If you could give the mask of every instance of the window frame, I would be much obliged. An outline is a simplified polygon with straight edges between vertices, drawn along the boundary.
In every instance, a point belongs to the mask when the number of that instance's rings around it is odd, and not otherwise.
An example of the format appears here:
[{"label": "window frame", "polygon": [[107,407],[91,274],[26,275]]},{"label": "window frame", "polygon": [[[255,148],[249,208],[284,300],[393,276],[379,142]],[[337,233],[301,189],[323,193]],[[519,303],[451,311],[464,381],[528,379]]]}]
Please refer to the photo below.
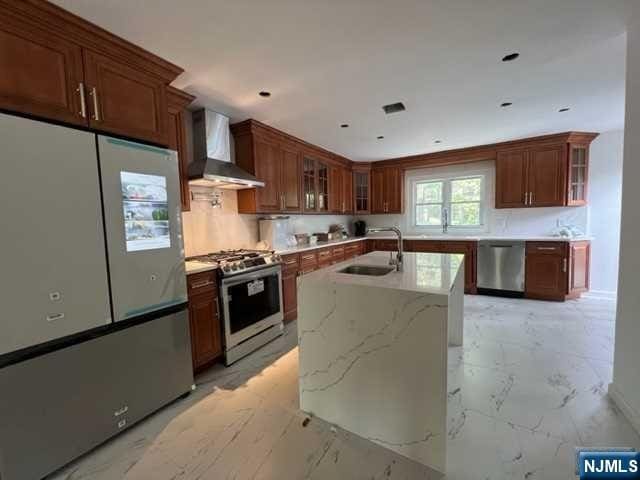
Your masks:
[{"label": "window frame", "polygon": [[447,209],[449,221],[451,218],[451,205],[457,203],[468,203],[466,202],[451,202],[452,181],[476,178],[481,178],[480,198],[479,202],[480,210],[479,215],[480,225],[448,225],[448,230],[458,233],[468,232],[469,233],[486,232],[488,228],[487,213],[489,209],[488,188],[489,173],[483,169],[477,171],[453,172],[446,174],[417,175],[409,179],[410,224],[414,232],[442,232],[442,224],[436,225],[417,225],[417,185],[423,183],[443,181],[442,209]]}]

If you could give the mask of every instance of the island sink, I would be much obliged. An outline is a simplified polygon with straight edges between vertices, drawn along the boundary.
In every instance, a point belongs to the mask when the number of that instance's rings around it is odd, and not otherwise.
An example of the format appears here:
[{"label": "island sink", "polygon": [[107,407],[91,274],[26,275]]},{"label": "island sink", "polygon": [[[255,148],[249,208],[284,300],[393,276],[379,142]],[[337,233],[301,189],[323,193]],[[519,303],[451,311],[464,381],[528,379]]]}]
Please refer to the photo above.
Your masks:
[{"label": "island sink", "polygon": [[389,273],[395,269],[394,267],[388,267],[373,265],[359,265],[351,265],[343,269],[338,271],[337,273],[341,273],[358,275],[377,276],[381,276],[385,275]]}]

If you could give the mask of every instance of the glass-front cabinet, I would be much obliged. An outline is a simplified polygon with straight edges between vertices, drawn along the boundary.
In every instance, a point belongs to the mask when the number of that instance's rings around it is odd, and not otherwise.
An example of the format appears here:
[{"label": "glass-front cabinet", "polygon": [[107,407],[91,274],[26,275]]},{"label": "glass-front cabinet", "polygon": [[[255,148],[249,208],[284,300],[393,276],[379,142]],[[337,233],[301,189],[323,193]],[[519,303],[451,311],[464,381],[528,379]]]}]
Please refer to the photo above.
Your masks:
[{"label": "glass-front cabinet", "polygon": [[355,201],[355,214],[366,214],[370,213],[370,171],[362,171],[354,170]]},{"label": "glass-front cabinet", "polygon": [[322,161],[304,156],[303,165],[304,208],[304,212],[329,212],[329,165]]},{"label": "glass-front cabinet", "polygon": [[316,173],[315,160],[305,157],[303,163],[303,177],[304,199],[304,211],[316,211]]},{"label": "glass-front cabinet", "polygon": [[585,205],[587,201],[588,162],[588,146],[584,145],[570,145],[569,155],[568,186],[568,205]]}]

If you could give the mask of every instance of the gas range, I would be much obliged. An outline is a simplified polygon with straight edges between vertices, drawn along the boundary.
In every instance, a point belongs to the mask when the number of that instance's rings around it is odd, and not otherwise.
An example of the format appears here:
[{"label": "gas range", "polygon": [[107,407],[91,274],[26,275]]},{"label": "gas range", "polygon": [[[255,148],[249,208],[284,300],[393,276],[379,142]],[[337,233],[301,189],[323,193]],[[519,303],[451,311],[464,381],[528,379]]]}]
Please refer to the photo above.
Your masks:
[{"label": "gas range", "polygon": [[240,249],[236,250],[225,250],[197,256],[187,257],[185,260],[213,264],[219,267],[219,275],[223,277],[232,276],[255,271],[264,268],[272,267],[281,263],[281,257],[270,250],[257,250]]}]

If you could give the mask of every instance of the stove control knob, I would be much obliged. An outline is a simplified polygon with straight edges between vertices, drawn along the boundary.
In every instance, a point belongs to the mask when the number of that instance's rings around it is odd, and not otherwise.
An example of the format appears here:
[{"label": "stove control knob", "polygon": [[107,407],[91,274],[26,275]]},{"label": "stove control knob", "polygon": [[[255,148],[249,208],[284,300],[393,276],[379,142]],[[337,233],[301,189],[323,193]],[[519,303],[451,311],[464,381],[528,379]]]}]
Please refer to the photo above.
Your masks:
[{"label": "stove control knob", "polygon": [[238,270],[238,264],[235,263],[231,265],[231,269],[235,271]]},{"label": "stove control knob", "polygon": [[231,270],[229,265],[225,265],[223,268],[224,273],[225,272],[229,272]]}]

